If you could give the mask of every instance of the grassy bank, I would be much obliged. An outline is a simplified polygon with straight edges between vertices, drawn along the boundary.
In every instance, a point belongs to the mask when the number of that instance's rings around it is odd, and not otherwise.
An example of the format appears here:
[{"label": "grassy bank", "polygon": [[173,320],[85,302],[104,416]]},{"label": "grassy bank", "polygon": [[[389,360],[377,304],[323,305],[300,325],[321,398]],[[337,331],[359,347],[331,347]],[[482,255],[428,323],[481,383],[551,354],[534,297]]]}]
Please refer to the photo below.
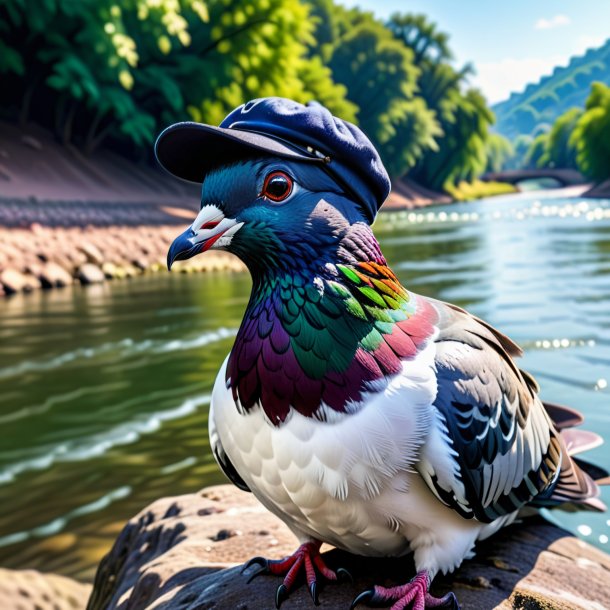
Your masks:
[{"label": "grassy bank", "polygon": [[457,184],[457,186],[448,188],[448,192],[455,201],[466,201],[508,194],[518,192],[518,189],[513,185],[502,182],[487,182],[476,179],[471,182],[467,182],[463,181]]}]

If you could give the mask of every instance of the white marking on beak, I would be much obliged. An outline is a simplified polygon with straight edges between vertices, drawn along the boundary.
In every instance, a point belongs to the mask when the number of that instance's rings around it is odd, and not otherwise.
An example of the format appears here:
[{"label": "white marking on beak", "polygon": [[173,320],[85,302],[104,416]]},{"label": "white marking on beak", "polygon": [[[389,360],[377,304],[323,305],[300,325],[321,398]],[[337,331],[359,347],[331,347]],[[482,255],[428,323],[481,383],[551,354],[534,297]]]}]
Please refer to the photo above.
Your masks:
[{"label": "white marking on beak", "polygon": [[232,236],[243,226],[243,222],[238,222],[234,219],[226,218],[221,210],[217,207],[213,205],[207,205],[202,207],[191,227],[195,235],[191,239],[193,244],[205,242],[217,236],[217,239],[211,242],[210,249],[228,246],[231,242]]},{"label": "white marking on beak", "polygon": [[225,217],[222,211],[214,205],[207,205],[202,207],[191,227],[196,232],[202,229],[203,226],[209,223],[219,222],[223,220]]}]

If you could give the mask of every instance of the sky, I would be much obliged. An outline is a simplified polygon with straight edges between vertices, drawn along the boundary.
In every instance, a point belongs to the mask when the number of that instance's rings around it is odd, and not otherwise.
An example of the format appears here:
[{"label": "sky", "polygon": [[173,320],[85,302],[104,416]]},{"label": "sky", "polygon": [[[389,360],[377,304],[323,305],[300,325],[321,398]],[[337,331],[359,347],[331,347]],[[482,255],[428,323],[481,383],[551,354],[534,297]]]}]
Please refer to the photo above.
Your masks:
[{"label": "sky", "polygon": [[491,104],[507,99],[511,92],[523,90],[528,83],[537,81],[558,65],[567,65],[571,56],[583,54],[588,48],[601,46],[610,36],[610,0],[513,0],[506,2],[495,0],[339,0],[344,6],[357,6],[372,11],[383,20],[394,12],[424,13],[438,25],[438,29],[450,34],[450,42],[458,67],[470,61],[475,66],[476,76],[471,78],[472,85],[480,88]]}]

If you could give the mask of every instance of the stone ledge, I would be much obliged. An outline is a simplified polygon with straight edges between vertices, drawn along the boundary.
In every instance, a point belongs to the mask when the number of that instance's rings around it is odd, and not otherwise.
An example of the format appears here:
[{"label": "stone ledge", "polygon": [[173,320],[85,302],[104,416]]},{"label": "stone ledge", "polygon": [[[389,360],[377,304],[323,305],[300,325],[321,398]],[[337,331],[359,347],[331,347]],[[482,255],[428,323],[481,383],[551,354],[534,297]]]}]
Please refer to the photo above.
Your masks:
[{"label": "stone ledge", "polygon": [[[199,493],[157,501],[130,521],[119,536],[112,550],[100,565],[87,610],[110,610],[235,608],[241,610],[271,608],[280,578],[266,576],[259,577],[249,584],[239,565],[255,554],[277,559],[296,550],[296,541],[284,524],[263,509],[253,497],[228,485],[205,488]],[[455,574],[435,580],[432,592],[438,595],[453,589],[463,609],[596,610],[607,608],[610,600],[610,556],[538,517],[505,529],[498,535],[478,545],[476,558],[466,562]],[[325,556],[330,567],[346,567],[354,576],[355,584],[326,585],[320,593],[321,608],[347,608],[355,595],[374,583],[390,585],[405,582],[415,571],[409,560],[371,560],[332,550]],[[314,607],[306,588],[301,587],[282,606],[285,610]]]}]

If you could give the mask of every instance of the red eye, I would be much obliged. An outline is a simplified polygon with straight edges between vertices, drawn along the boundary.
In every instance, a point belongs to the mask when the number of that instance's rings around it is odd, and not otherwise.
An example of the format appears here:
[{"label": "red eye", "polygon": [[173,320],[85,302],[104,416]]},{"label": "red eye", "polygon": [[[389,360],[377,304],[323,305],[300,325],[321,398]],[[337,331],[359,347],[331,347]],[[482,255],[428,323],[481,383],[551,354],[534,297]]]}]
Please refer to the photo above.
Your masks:
[{"label": "red eye", "polygon": [[280,202],[286,199],[291,194],[293,186],[293,182],[291,177],[282,171],[274,171],[268,175],[265,179],[261,195],[262,195],[275,202]]}]

